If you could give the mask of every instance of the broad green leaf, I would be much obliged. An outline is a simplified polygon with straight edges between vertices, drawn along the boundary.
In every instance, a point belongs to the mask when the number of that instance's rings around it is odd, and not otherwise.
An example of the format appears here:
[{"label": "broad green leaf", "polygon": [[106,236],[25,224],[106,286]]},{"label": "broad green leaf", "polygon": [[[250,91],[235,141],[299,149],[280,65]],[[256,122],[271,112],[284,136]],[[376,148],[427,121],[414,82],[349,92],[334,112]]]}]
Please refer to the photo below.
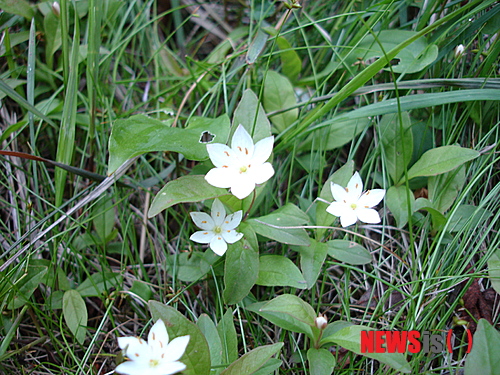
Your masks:
[{"label": "broad green leaf", "polygon": [[115,217],[115,212],[113,208],[113,203],[110,197],[105,197],[107,198],[99,200],[95,206],[93,207],[92,214],[94,218],[93,221],[93,225],[103,244],[106,240],[110,240],[109,237],[112,232],[115,225],[114,221]]},{"label": "broad green leaf", "polygon": [[187,282],[193,282],[202,278],[210,271],[211,267],[220,257],[209,249],[206,252],[200,252],[196,251],[191,253],[183,253],[168,255],[165,263],[165,267],[169,274],[173,274],[176,272],[177,279]]},{"label": "broad green leaf", "polygon": [[252,228],[242,223],[237,231],[244,233],[244,237],[239,241],[234,244],[229,246],[226,256],[224,274],[224,281],[225,287],[223,293],[223,297],[226,304],[236,304],[246,297],[257,280],[259,272],[259,258],[258,247],[253,247],[257,242]]},{"label": "broad green leaf", "polygon": [[302,63],[300,58],[296,51],[292,49],[291,44],[283,37],[279,37],[275,40],[280,50],[280,57],[282,68],[282,73],[289,78],[292,82],[296,80],[302,68]]},{"label": "broad green leaf", "polygon": [[448,218],[449,222],[447,229],[453,232],[458,232],[468,228],[477,228],[487,219],[492,216],[491,212],[485,209],[470,205],[460,205],[453,213],[453,215]]},{"label": "broad green leaf", "polygon": [[335,321],[332,323],[328,324],[326,328],[324,329],[322,337],[320,342],[319,345],[322,346],[329,343],[335,343],[334,338],[335,338],[334,334],[344,328],[349,327],[353,325],[353,323],[341,320],[337,320],[339,321]]},{"label": "broad green leaf", "polygon": [[147,301],[152,297],[153,293],[150,287],[147,283],[140,280],[134,280],[132,284],[132,287],[128,290],[132,293],[136,295],[142,299],[143,301]]},{"label": "broad green leaf", "polygon": [[270,345],[266,345],[258,347],[245,354],[236,361],[232,363],[229,367],[222,372],[221,375],[251,375],[258,371],[261,367],[265,365],[267,361],[281,349],[284,343],[277,343]]},{"label": "broad green leaf", "polygon": [[232,124],[233,124],[232,130],[234,131],[239,124],[243,125],[252,137],[255,142],[267,137],[271,136],[271,125],[262,106],[259,101],[259,100],[253,91],[249,89],[244,91],[242,98],[235,111]]},{"label": "broad green leaf", "polygon": [[217,197],[228,194],[227,189],[218,188],[211,185],[206,181],[203,175],[188,175],[169,182],[161,189],[155,197],[148,212],[148,217],[154,217],[162,211],[174,205],[181,203],[185,203],[196,202]]},{"label": "broad green leaf", "polygon": [[333,342],[357,354],[363,355],[367,357],[372,358],[388,365],[398,371],[405,373],[411,373],[411,369],[403,354],[399,353],[361,353],[361,347],[360,343],[361,337],[361,331],[373,330],[372,328],[359,325],[351,325],[338,331],[330,337]]},{"label": "broad green leaf", "polygon": [[75,290],[83,297],[95,297],[102,296],[103,292],[109,291],[113,288],[120,288],[122,284],[122,277],[119,273],[107,272],[99,272],[93,274],[78,286]]},{"label": "broad green leaf", "polygon": [[233,315],[232,310],[228,309],[218,323],[217,327],[217,331],[221,341],[222,349],[222,359],[224,363],[231,363],[235,361],[238,357],[238,341],[233,319]]},{"label": "broad green leaf", "polygon": [[[331,191],[331,184],[332,182],[345,187],[354,173],[354,163],[352,160],[348,162],[329,177],[322,187],[319,197],[329,202],[333,202],[333,197]],[[318,201],[316,209],[316,225],[321,226],[330,226],[336,218],[325,210],[329,206],[324,202]],[[318,239],[322,237],[326,230],[327,229],[317,229],[317,234],[316,238]]]},{"label": "broad green leaf", "polygon": [[282,363],[283,362],[279,359],[275,358],[270,358],[260,369],[252,374],[253,375],[268,375],[275,374],[277,370],[281,367]]},{"label": "broad green leaf", "polygon": [[299,227],[307,224],[309,219],[307,215],[296,206],[291,203],[288,203],[270,214],[249,220],[246,222],[251,225],[255,232],[261,235],[286,244],[304,246],[309,246],[310,242],[310,239],[305,229]]},{"label": "broad green leaf", "polygon": [[309,365],[310,375],[330,375],[333,373],[336,362],[335,358],[329,350],[321,348],[318,349],[314,348],[309,348],[307,352],[307,357]]},{"label": "broad green leaf", "polygon": [[[288,294],[283,294],[269,301],[259,308],[259,312],[271,312],[287,314],[295,320],[306,324],[312,327],[315,327],[316,314],[313,308],[306,302],[294,295]],[[281,327],[287,329],[287,327]]]},{"label": "broad green leaf", "polygon": [[9,303],[8,308],[11,309],[16,309],[24,305],[28,301],[31,296],[41,283],[45,282],[46,276],[48,271],[48,267],[44,265],[30,265],[27,269],[27,273],[21,276],[20,280],[17,282],[13,288],[13,295],[12,299]]},{"label": "broad green leaf", "polygon": [[179,360],[187,366],[182,374],[191,375],[209,375],[211,364],[209,348],[205,337],[199,328],[193,323],[187,319],[175,309],[162,303],[155,301],[149,301],[148,306],[154,321],[162,319],[166,325],[170,341],[175,338],[180,336],[189,335],[190,337],[189,343],[184,354]]},{"label": "broad green leaf", "polygon": [[497,249],[491,256],[487,263],[488,265],[488,272],[492,286],[496,292],[500,294],[500,249]]},{"label": "broad green leaf", "polygon": [[383,146],[387,170],[393,181],[397,182],[403,174],[411,159],[413,151],[413,134],[410,128],[411,122],[408,112],[401,112],[402,125],[400,122],[399,113],[384,115],[378,125],[380,134],[380,138]]},{"label": "broad green leaf", "polygon": [[490,374],[498,374],[498,370],[500,369],[500,333],[484,319],[480,319],[478,323],[477,329],[473,337],[473,343],[471,352],[468,355],[465,364],[465,375]]},{"label": "broad green leaf", "polygon": [[299,252],[300,256],[300,261],[302,272],[306,281],[308,289],[312,288],[316,283],[319,276],[322,270],[322,267],[327,254],[327,245],[318,241],[311,239],[311,243],[309,247],[293,247],[292,249]]},{"label": "broad green leaf", "polygon": [[222,370],[216,366],[222,365],[222,344],[214,322],[210,318],[207,314],[201,314],[196,324],[205,337],[210,351],[211,365],[213,374],[219,374]]},{"label": "broad green leaf", "polygon": [[246,60],[247,64],[253,64],[261,53],[264,48],[267,41],[269,35],[267,34],[259,28],[247,51]]},{"label": "broad green leaf", "polygon": [[421,210],[425,210],[431,214],[432,221],[434,230],[438,230],[444,227],[447,220],[445,216],[433,207],[432,202],[425,198],[419,198],[415,200],[414,212]]},{"label": "broad green leaf", "polygon": [[[385,202],[395,219],[397,224],[397,228],[402,228],[408,221],[408,211],[411,215],[414,211],[415,199],[412,191],[407,189],[405,185],[399,186],[391,186],[388,190],[386,195]],[[408,207],[411,207],[409,212]]]},{"label": "broad green leaf", "polygon": [[[264,83],[264,93],[263,104],[266,111],[269,112],[277,111],[292,107],[296,104],[296,101],[294,89],[288,78],[274,71],[268,71]],[[277,133],[281,133],[295,121],[297,120],[298,114],[298,107],[272,116],[271,121],[277,130]]]},{"label": "broad green leaf", "polygon": [[159,151],[171,151],[183,154],[187,159],[196,160],[202,160],[208,158],[206,143],[202,140],[203,136],[208,135],[213,137],[210,143],[226,143],[228,139],[230,122],[226,114],[215,119],[200,117],[193,117],[186,128],[172,127],[173,119],[165,122],[142,115],[135,115],[125,119],[119,119],[113,125],[109,141],[109,157],[108,174],[113,173],[122,163],[131,158],[148,152]]},{"label": "broad green leaf", "polygon": [[30,20],[34,17],[35,13],[28,2],[25,0],[0,0],[0,8],[5,12],[15,14],[23,17]]},{"label": "broad green leaf", "polygon": [[332,240],[327,242],[327,250],[329,255],[335,259],[349,264],[359,265],[366,264],[372,262],[372,257],[370,253],[362,246],[354,242],[345,240]]},{"label": "broad green leaf", "polygon": [[[451,171],[465,163],[478,157],[479,153],[478,151],[458,146],[451,145],[449,146],[444,146],[432,149],[424,153],[420,159],[412,166],[408,172],[408,179],[423,176],[433,176]],[[397,183],[400,184],[404,183],[404,178]]]},{"label": "broad green leaf", "polygon": [[463,166],[454,170],[444,174],[436,176],[432,176],[428,178],[428,199],[432,202],[434,207],[440,212],[443,213],[449,209],[452,205],[459,193],[465,183],[465,166]]},{"label": "broad green leaf", "polygon": [[83,299],[79,292],[75,290],[69,290],[64,293],[63,300],[63,313],[65,321],[70,330],[81,345],[85,341],[86,329],[88,318],[87,308]]},{"label": "broad green leaf", "polygon": [[289,286],[301,289],[306,288],[307,284],[297,266],[289,259],[283,256],[277,255],[265,255],[260,257],[259,275],[256,284],[266,286]]}]

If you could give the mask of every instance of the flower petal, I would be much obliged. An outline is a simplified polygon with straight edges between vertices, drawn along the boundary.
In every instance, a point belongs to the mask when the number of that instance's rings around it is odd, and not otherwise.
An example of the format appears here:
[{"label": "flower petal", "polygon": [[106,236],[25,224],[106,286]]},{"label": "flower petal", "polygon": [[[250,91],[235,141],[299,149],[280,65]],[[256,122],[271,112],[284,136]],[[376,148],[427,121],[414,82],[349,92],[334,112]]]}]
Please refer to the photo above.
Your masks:
[{"label": "flower petal", "polygon": [[174,362],[179,360],[183,356],[190,339],[189,335],[181,336],[176,338],[172,340],[164,350],[164,354],[161,358],[161,362]]},{"label": "flower petal", "polygon": [[197,227],[206,231],[207,230],[212,230],[215,226],[215,224],[211,216],[206,213],[202,212],[190,212],[190,215],[193,221]]},{"label": "flower petal", "polygon": [[240,233],[235,230],[224,230],[222,233],[223,238],[226,242],[231,244],[236,242],[242,238],[243,237],[243,233]]},{"label": "flower petal", "polygon": [[331,190],[333,198],[336,201],[346,203],[348,202],[348,194],[345,189],[345,188],[339,185],[332,182],[331,183]]},{"label": "flower petal", "polygon": [[239,174],[238,171],[233,168],[213,168],[206,174],[205,179],[210,185],[221,188],[230,188],[235,178],[238,178]]},{"label": "flower petal", "polygon": [[358,201],[358,206],[365,208],[370,208],[375,206],[384,198],[385,194],[385,190],[383,189],[372,189],[374,190],[369,190],[367,191],[363,194],[362,195]]},{"label": "flower petal", "polygon": [[237,178],[233,180],[231,187],[231,193],[239,199],[243,199],[247,197],[255,188],[255,182],[249,174],[240,174]]},{"label": "flower petal", "polygon": [[[115,368],[115,372],[116,372],[123,375],[144,375],[145,372],[148,371],[148,366],[149,362],[146,363],[141,363],[134,361],[127,361],[120,364]],[[149,361],[149,357],[148,360]]]},{"label": "flower petal", "polygon": [[215,235],[213,231],[197,231],[190,236],[190,240],[195,242],[204,244],[206,243],[210,243],[213,238]]},{"label": "flower petal", "polygon": [[240,164],[237,161],[237,155],[231,148],[226,145],[218,143],[212,144],[207,144],[207,151],[209,155],[210,159],[214,165],[214,166],[218,168],[235,166],[235,164]]},{"label": "flower petal", "polygon": [[212,205],[211,211],[211,215],[215,226],[220,226],[223,224],[224,220],[226,217],[226,211],[223,204],[222,203],[219,199],[215,199]]},{"label": "flower petal", "polygon": [[340,217],[344,215],[349,211],[352,211],[352,208],[346,204],[342,202],[333,202],[327,207],[326,211],[331,214],[335,216]]},{"label": "flower petal", "polygon": [[[177,362],[170,362],[165,364],[165,366],[161,367],[159,366],[157,371],[153,374],[151,374],[148,369],[147,375],[169,375],[175,374],[186,369],[186,365],[181,362],[175,361]],[[142,375],[146,375],[147,374],[140,374]]]},{"label": "flower petal", "polygon": [[242,210],[240,210],[236,212],[227,216],[224,221],[222,228],[224,230],[231,230],[236,228],[240,223],[242,219]]},{"label": "flower petal", "polygon": [[363,190],[363,183],[360,176],[358,172],[355,172],[348,183],[347,188],[348,193],[353,196],[359,197],[361,194]]},{"label": "flower petal", "polygon": [[216,254],[221,256],[226,252],[227,248],[227,244],[224,240],[221,234],[218,235],[214,235],[211,241],[210,242],[210,247]]},{"label": "flower petal", "polygon": [[273,149],[274,140],[274,136],[270,136],[260,140],[255,145],[253,156],[251,160],[252,164],[258,165],[262,164],[267,161],[272,153]]},{"label": "flower petal", "polygon": [[124,350],[125,354],[129,359],[138,363],[148,363],[151,356],[151,352],[148,344],[143,340],[137,337],[118,337],[118,343],[119,347]]},{"label": "flower petal", "polygon": [[169,337],[163,320],[159,319],[152,327],[148,335],[148,344],[151,349],[152,353],[151,354],[155,357],[159,357],[164,350],[167,346],[169,341]]},{"label": "flower petal", "polygon": [[240,160],[245,161],[250,159],[254,153],[254,144],[251,136],[244,127],[240,124],[237,128],[233,135],[231,142],[231,147],[233,151],[237,156]]},{"label": "flower petal", "polygon": [[340,219],[342,227],[346,227],[356,223],[356,222],[358,218],[355,211],[351,209],[351,210],[344,211],[346,212],[340,217]]},{"label": "flower petal", "polygon": [[355,211],[357,216],[360,221],[371,224],[375,224],[380,222],[381,220],[379,215],[377,211],[373,209],[361,208],[356,210]]},{"label": "flower petal", "polygon": [[271,178],[274,174],[275,172],[272,166],[269,162],[265,163],[261,165],[253,166],[249,169],[249,175],[252,180],[257,184],[261,184],[265,182]]}]

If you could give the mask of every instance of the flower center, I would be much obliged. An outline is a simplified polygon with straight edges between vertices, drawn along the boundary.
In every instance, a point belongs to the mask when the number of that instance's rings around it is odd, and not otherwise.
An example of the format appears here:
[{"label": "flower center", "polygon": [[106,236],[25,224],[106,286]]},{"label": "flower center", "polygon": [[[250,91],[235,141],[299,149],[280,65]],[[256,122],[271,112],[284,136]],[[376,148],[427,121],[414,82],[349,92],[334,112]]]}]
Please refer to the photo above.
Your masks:
[{"label": "flower center", "polygon": [[353,204],[352,202],[351,207],[354,211],[357,207],[358,206],[354,203]]},{"label": "flower center", "polygon": [[158,359],[150,359],[149,363],[149,367],[152,368],[154,368],[158,366],[160,362],[159,361]]},{"label": "flower center", "polygon": [[240,174],[243,173],[247,172],[248,169],[247,166],[243,166],[241,167],[240,168]]},{"label": "flower center", "polygon": [[220,226],[216,226],[213,230],[214,233],[218,234],[222,233],[222,228]]}]

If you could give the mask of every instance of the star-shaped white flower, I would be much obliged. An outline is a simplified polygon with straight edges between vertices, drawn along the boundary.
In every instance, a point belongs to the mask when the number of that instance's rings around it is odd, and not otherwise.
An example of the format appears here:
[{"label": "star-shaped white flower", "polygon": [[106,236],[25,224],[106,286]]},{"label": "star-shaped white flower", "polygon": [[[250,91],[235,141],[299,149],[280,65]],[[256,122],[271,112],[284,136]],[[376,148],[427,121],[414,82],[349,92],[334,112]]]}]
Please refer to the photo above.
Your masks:
[{"label": "star-shaped white flower", "polygon": [[212,206],[211,216],[203,212],[191,212],[190,214],[195,224],[202,230],[198,231],[191,235],[190,239],[195,242],[202,243],[209,243],[210,248],[218,255],[222,256],[227,251],[227,243],[235,243],[243,237],[243,233],[238,233],[235,229],[240,223],[242,219],[242,210],[238,211],[230,215],[226,216],[226,211],[220,200],[215,199]]},{"label": "star-shaped white flower", "polygon": [[272,153],[273,147],[274,137],[270,136],[259,141],[254,145],[252,138],[243,126],[239,125],[234,134],[231,141],[231,147],[220,143],[208,144],[207,149],[210,158],[215,167],[208,172],[205,178],[208,183],[216,187],[223,188],[231,188],[231,193],[240,199],[247,197],[254,189],[257,184],[262,184],[274,175],[274,170],[271,164],[267,161]]},{"label": "star-shaped white flower", "polygon": [[379,223],[381,220],[377,211],[371,208],[378,204],[385,196],[385,189],[377,189],[369,190],[363,193],[363,183],[359,175],[356,171],[348,183],[347,187],[345,188],[337,184],[331,183],[331,189],[332,195],[335,201],[325,210],[335,216],[340,217],[341,225],[345,227],[352,225],[358,220],[367,223]]},{"label": "star-shaped white flower", "polygon": [[124,350],[125,354],[130,360],[122,363],[116,367],[115,371],[120,374],[127,375],[169,375],[177,373],[186,369],[186,365],[179,361],[185,351],[189,341],[190,337],[189,335],[178,337],[174,339],[169,343],[169,337],[164,322],[160,319],[154,324],[149,333],[147,343],[143,340],[137,337],[118,337],[118,343],[119,347]]}]

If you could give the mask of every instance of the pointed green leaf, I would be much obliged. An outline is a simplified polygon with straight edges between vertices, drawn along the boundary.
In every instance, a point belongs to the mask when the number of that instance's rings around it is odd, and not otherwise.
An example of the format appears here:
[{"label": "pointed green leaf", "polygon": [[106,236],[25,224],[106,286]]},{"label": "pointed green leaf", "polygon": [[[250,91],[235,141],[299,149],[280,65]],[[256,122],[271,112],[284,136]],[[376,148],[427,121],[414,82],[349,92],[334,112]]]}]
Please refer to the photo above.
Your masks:
[{"label": "pointed green leaf", "polygon": [[222,344],[214,322],[210,318],[207,314],[201,314],[196,324],[205,337],[207,341],[210,352],[211,364],[213,374],[219,374],[222,370],[219,368],[213,368],[222,364]]},{"label": "pointed green leaf", "polygon": [[488,374],[498,374],[498,370],[500,369],[500,333],[484,319],[480,319],[478,323],[477,329],[473,337],[473,342],[472,349],[467,358],[465,364],[465,375]]},{"label": "pointed green leaf", "polygon": [[[277,111],[292,107],[297,103],[293,86],[287,78],[274,71],[268,71],[264,83],[264,97],[263,101],[264,107],[267,112]],[[297,120],[298,114],[298,109],[296,108],[275,115],[270,118],[278,133],[281,133],[295,121]]]},{"label": "pointed green leaf", "polygon": [[488,261],[488,272],[492,286],[497,293],[500,294],[500,249],[497,249],[491,256],[489,260]]},{"label": "pointed green leaf", "polygon": [[387,206],[396,220],[397,226],[398,228],[402,228],[408,221],[408,205],[410,208],[410,213],[413,213],[414,210],[415,200],[413,192],[404,185],[400,186],[392,186],[388,189],[385,200]]},{"label": "pointed green leaf", "polygon": [[307,350],[307,357],[309,364],[310,375],[330,375],[333,373],[336,362],[335,358],[329,350],[320,348],[321,349],[311,348]]},{"label": "pointed green leaf", "polygon": [[253,374],[266,364],[266,362],[282,348],[283,343],[276,343],[276,344],[261,346],[252,350],[241,357],[236,361],[231,364],[228,368],[221,373],[221,375],[251,375]]},{"label": "pointed green leaf", "polygon": [[231,363],[235,361],[238,357],[238,341],[233,319],[233,313],[231,309],[228,309],[218,323],[217,327],[217,331],[219,335],[222,345],[222,358],[225,363]]},{"label": "pointed green leaf", "polygon": [[311,243],[309,247],[293,247],[293,250],[298,251],[300,255],[300,260],[302,272],[306,281],[308,289],[312,288],[316,283],[319,276],[322,270],[322,267],[327,255],[327,246],[325,243],[321,243],[315,240],[311,239]]},{"label": "pointed green leaf", "polygon": [[371,263],[372,257],[370,253],[362,246],[354,242],[345,240],[332,240],[325,243],[327,244],[328,254],[335,259],[349,264],[359,265]]},{"label": "pointed green leaf", "polygon": [[283,256],[277,255],[265,255],[260,257],[260,261],[259,274],[256,283],[257,285],[268,286],[291,286],[300,289],[304,289],[307,285],[300,271],[294,263],[289,259]]},{"label": "pointed green leaf", "polygon": [[296,51],[292,49],[290,43],[283,37],[279,37],[275,40],[281,52],[280,53],[280,58],[282,67],[282,71],[284,75],[288,77],[292,81],[296,81],[297,78],[302,68],[302,63],[300,58]]},{"label": "pointed green leaf", "polygon": [[86,329],[88,318],[87,308],[83,299],[79,292],[75,290],[69,290],[64,293],[63,300],[63,313],[65,321],[70,330],[81,345],[85,341]]},{"label": "pointed green leaf", "polygon": [[233,132],[239,124],[243,125],[252,137],[255,142],[267,137],[271,136],[271,125],[261,104],[260,103],[258,98],[252,90],[248,89],[244,91],[242,98],[235,111],[233,119]]},{"label": "pointed green leaf", "polygon": [[28,2],[25,0],[0,0],[0,7],[3,11],[21,16],[29,20],[30,20],[34,17],[35,13]]}]

